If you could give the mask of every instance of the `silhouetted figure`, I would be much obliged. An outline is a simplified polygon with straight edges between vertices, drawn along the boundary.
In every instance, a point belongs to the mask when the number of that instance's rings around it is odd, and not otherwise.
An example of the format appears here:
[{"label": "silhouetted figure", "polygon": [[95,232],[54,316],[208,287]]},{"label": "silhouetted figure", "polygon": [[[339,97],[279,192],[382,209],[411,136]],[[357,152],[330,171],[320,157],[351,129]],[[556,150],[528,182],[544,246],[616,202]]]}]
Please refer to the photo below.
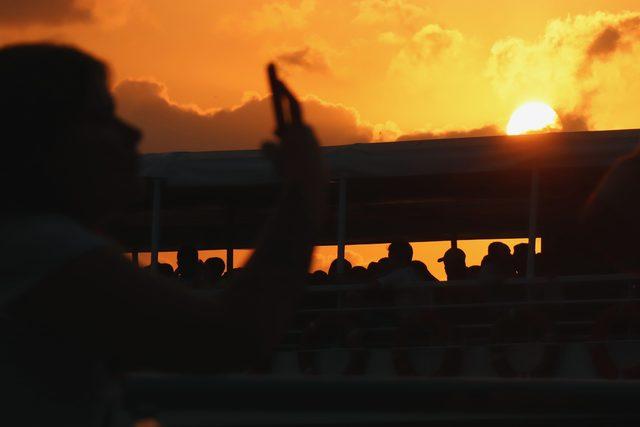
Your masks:
[{"label": "silhouetted figure", "polygon": [[350,278],[351,273],[352,265],[346,258],[343,262],[343,271],[341,275],[338,271],[338,259],[334,259],[330,265],[328,273],[328,280],[329,284],[343,284],[348,282]]},{"label": "silhouetted figure", "polygon": [[517,277],[526,277],[527,273],[527,267],[528,251],[529,245],[525,243],[521,243],[514,246],[513,255],[513,261],[516,274]]},{"label": "silhouetted figure", "polygon": [[388,257],[384,257],[380,259],[379,259],[377,263],[377,277],[381,277],[387,274],[392,270],[392,266],[390,261]]},{"label": "silhouetted figure", "polygon": [[185,281],[190,282],[190,283],[200,279],[203,272],[202,269],[202,264],[199,259],[198,250],[191,246],[182,246],[177,253],[177,267],[175,272],[178,278]]},{"label": "silhouetted figure", "polygon": [[429,270],[425,263],[417,260],[412,260],[411,264],[414,270],[418,275],[420,281],[427,282],[440,282]]},{"label": "silhouetted figure", "polygon": [[[583,244],[598,255],[602,260],[606,260],[620,271],[640,273],[640,259],[638,255],[637,243],[640,239],[640,229],[638,220],[640,212],[640,151],[636,150],[632,153],[619,159],[611,168],[591,195],[585,207],[582,217],[581,232],[584,238]],[[548,272],[558,275],[564,272],[557,266],[556,253],[548,252],[545,248],[545,264]]]},{"label": "silhouetted figure", "polygon": [[495,280],[501,280],[515,277],[515,269],[510,248],[505,244],[501,242],[492,242],[488,248],[488,254],[483,259],[481,265],[481,275],[484,279]]},{"label": "silhouetted figure", "polygon": [[206,260],[203,264],[204,275],[205,277],[205,282],[207,286],[214,286],[220,281],[225,270],[225,262],[221,258],[217,257],[211,257]]},{"label": "silhouetted figure", "polygon": [[467,278],[472,280],[479,279],[481,274],[481,267],[478,265],[472,265],[474,266],[469,266],[467,270]]},{"label": "silhouetted figure", "polygon": [[171,278],[174,277],[174,272],[173,268],[170,264],[166,263],[158,263],[156,269],[158,273],[159,274],[165,277]]},{"label": "silhouetted figure", "polygon": [[350,278],[353,283],[364,283],[368,281],[369,280],[369,276],[368,271],[364,266],[353,266],[350,273]]},{"label": "silhouetted figure", "polygon": [[121,248],[95,231],[104,218],[123,213],[123,208],[138,198],[138,144],[142,134],[116,116],[105,64],[74,48],[42,44],[0,47],[0,124],[3,164],[0,170],[3,204],[0,227],[0,339],[3,344],[0,354],[0,418],[6,426],[106,426],[117,417],[119,370],[138,369],[208,373],[242,371],[268,356],[287,328],[302,291],[315,238],[324,210],[326,181],[319,148],[311,130],[301,120],[298,103],[283,83],[274,84],[274,89],[292,110],[278,126],[279,143],[265,146],[283,181],[283,194],[246,268],[233,285],[215,297],[196,295],[177,282],[137,268],[122,256]]},{"label": "silhouetted figure", "polygon": [[[395,240],[388,246],[388,259],[389,271],[383,276],[377,279],[383,293],[387,292],[391,292],[393,300],[395,306],[400,307],[412,306],[420,303],[424,298],[423,293],[416,289],[410,286],[424,283],[420,273],[412,266],[413,250],[411,246],[407,241],[401,240]],[[402,319],[417,314],[416,309],[399,309],[398,314]]]},{"label": "silhouetted figure", "polygon": [[325,272],[321,270],[317,270],[310,274],[310,283],[314,285],[323,285],[327,283],[328,279],[328,274]]},{"label": "silhouetted figure", "polygon": [[444,263],[445,272],[447,275],[447,280],[464,280],[468,278],[468,269],[466,265],[466,256],[465,252],[458,248],[450,248],[445,253],[438,261]]}]

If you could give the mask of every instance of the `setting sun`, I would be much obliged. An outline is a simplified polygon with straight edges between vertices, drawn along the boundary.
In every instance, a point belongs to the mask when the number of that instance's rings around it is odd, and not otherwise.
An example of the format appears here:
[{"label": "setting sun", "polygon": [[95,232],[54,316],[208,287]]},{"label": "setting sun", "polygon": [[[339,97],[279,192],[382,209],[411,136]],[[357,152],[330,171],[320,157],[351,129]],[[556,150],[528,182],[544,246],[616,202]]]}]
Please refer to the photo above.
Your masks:
[{"label": "setting sun", "polygon": [[559,128],[559,119],[557,113],[548,105],[542,102],[528,102],[515,110],[510,119],[506,131],[508,135],[518,135],[530,132],[540,131],[546,129],[555,129]]}]

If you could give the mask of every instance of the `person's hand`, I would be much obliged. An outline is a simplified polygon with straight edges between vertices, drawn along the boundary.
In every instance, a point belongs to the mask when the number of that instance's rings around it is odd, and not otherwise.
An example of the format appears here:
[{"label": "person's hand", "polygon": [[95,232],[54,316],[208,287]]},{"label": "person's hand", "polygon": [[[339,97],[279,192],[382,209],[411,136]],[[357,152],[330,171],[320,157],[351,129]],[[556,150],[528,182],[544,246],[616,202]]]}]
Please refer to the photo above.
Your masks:
[{"label": "person's hand", "polygon": [[279,138],[279,142],[267,142],[263,144],[263,152],[272,162],[285,184],[285,191],[292,192],[303,199],[314,216],[320,218],[324,212],[327,181],[327,175],[318,142],[311,128],[303,122],[300,105],[296,98],[282,82],[278,80],[281,92],[286,99],[290,109],[290,121],[279,126],[275,133]]}]

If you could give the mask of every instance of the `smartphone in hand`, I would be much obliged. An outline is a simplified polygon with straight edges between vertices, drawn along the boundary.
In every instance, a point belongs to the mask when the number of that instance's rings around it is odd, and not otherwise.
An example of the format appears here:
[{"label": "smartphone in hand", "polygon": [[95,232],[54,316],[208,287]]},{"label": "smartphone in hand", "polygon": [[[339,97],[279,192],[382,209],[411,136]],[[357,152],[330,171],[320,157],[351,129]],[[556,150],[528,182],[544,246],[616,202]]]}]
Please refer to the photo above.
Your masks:
[{"label": "smartphone in hand", "polygon": [[278,78],[275,65],[272,62],[267,68],[269,82],[272,94],[273,109],[276,122],[276,134],[279,134],[288,127],[295,127],[303,125],[301,108],[297,100],[282,81]]}]

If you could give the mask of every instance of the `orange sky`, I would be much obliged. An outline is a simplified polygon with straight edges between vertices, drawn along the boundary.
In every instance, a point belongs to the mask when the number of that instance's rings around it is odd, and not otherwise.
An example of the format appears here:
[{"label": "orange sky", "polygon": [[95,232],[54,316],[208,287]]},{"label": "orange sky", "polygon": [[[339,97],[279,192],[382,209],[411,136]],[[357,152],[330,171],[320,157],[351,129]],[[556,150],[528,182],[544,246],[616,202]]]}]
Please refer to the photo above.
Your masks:
[{"label": "orange sky", "polygon": [[[509,0],[183,0],[0,0],[0,43],[42,39],[74,44],[105,59],[112,68],[112,83],[120,113],[145,131],[143,151],[211,150],[257,148],[273,128],[264,72],[265,63],[275,60],[295,92],[304,99],[307,118],[315,126],[322,143],[328,145],[453,134],[472,135],[503,133],[512,110],[528,100],[543,100],[557,110],[565,130],[640,128],[640,1],[634,0],[540,0],[528,2]],[[433,259],[442,248],[436,248],[424,256]],[[369,249],[371,259],[384,249]],[[476,247],[473,257],[481,253]]]},{"label": "orange sky", "polygon": [[539,99],[549,103],[563,116],[566,129],[608,129],[637,127],[640,61],[636,61],[640,36],[640,5],[637,0],[539,0],[531,3],[508,0],[244,0],[238,1],[176,0],[30,0],[18,2],[0,1],[0,41],[5,42],[45,39],[73,43],[105,59],[112,67],[112,78],[122,114],[145,129],[144,151],[197,150],[255,148],[272,128],[268,102],[260,101],[267,92],[263,65],[275,59],[298,94],[307,99],[307,113],[326,145],[358,141],[391,140],[406,134],[478,130],[474,133],[502,133],[512,111],[526,100]]}]

